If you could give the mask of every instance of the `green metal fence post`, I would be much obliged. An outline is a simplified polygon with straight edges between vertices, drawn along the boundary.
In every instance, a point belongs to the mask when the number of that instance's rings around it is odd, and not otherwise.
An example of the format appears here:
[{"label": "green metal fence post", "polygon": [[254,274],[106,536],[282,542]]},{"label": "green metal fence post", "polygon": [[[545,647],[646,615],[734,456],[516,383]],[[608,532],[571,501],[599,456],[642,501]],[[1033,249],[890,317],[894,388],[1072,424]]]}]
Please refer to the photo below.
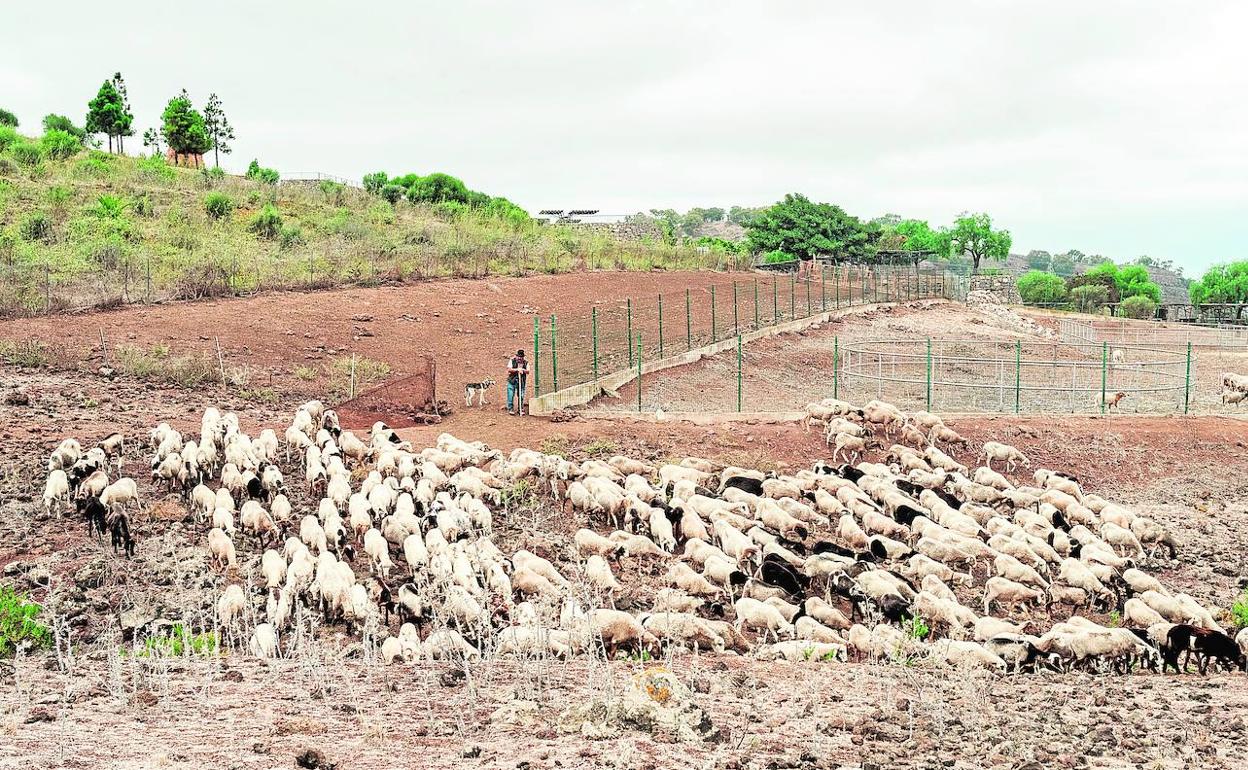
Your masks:
[{"label": "green metal fence post", "polygon": [[736,282],[734,281],[732,285],[733,287],[733,324],[734,334],[740,334],[739,323],[738,296],[738,287]]},{"label": "green metal fence post", "polygon": [[534,388],[535,396],[541,396],[540,372],[541,370],[540,363],[540,317],[534,316],[534,323],[533,344],[534,356]]},{"label": "green metal fence post", "polygon": [[742,412],[743,388],[743,366],[742,343],[742,337],[738,334],[737,339],[737,411]]},{"label": "green metal fence post", "polygon": [[1106,407],[1105,401],[1106,397],[1107,379],[1107,363],[1108,359],[1107,342],[1103,340],[1102,347],[1102,361],[1101,396],[1100,410],[1103,415]]},{"label": "green metal fence post", "polygon": [[930,411],[932,407],[932,340],[928,336],[926,348],[926,410]]},{"label": "green metal fence post", "polygon": [[1192,343],[1190,339],[1187,345],[1186,362],[1185,385],[1184,414],[1187,414],[1189,409],[1191,382],[1192,354]]},{"label": "green metal fence post", "polygon": [[637,334],[637,348],[639,352],[637,359],[637,384],[638,412],[642,412],[642,361],[643,357],[640,352],[642,348],[642,337],[640,333]]},{"label": "green metal fence post", "polygon": [[834,265],[833,271],[834,281],[835,303],[835,307],[839,310],[840,304],[840,280],[839,267]]},{"label": "green metal fence post", "polygon": [[1015,411],[1017,415],[1020,411],[1021,383],[1021,340],[1016,340],[1016,371],[1015,404]]},{"label": "green metal fence post", "polygon": [[593,376],[595,381],[599,379],[598,368],[598,321],[596,305],[591,311],[592,333],[592,362]]},{"label": "green metal fence post", "polygon": [[663,321],[663,297],[661,293],[658,296],[658,341],[660,358],[664,358],[664,344]]},{"label": "green metal fence post", "polygon": [[626,303],[626,334],[628,345],[628,366],[631,368],[633,361],[632,315],[632,307],[631,298],[627,298]]},{"label": "green metal fence post", "polygon": [[826,265],[821,267],[820,271],[821,275],[821,310],[826,312],[827,308],[826,283]]},{"label": "green metal fence post", "polygon": [[839,335],[834,336],[833,382],[834,388],[834,398],[839,398]]},{"label": "green metal fence post", "polygon": [[713,283],[710,288],[711,304],[711,310],[710,314],[711,322],[711,343],[717,342],[716,302],[716,288]]},{"label": "green metal fence post", "polygon": [[754,290],[753,295],[754,303],[754,329],[760,328],[759,294],[758,279],[754,278]]},{"label": "green metal fence post", "polygon": [[687,287],[686,292],[686,324],[687,350],[692,350],[691,324],[691,304],[690,291]]},{"label": "green metal fence post", "polygon": [[553,391],[558,391],[557,353],[557,339],[556,316],[552,314],[550,321],[551,341],[552,379],[552,385]]}]

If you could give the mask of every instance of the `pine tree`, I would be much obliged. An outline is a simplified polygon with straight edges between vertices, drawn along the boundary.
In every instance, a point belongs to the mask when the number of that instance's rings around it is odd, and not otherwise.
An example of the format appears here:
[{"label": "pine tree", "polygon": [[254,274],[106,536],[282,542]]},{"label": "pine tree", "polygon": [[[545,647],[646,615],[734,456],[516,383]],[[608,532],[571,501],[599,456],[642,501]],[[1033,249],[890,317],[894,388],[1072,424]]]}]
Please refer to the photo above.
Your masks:
[{"label": "pine tree", "polygon": [[211,149],[212,145],[205,126],[203,115],[194,109],[185,88],[180,94],[169,101],[162,115],[162,132],[170,150],[177,154],[201,155]]},{"label": "pine tree", "polygon": [[105,133],[108,137],[110,153],[114,149],[113,138],[116,134],[119,117],[124,110],[121,96],[117,91],[114,81],[110,79],[104,81],[96,95],[88,104],[89,109],[85,122],[85,129],[90,134]]},{"label": "pine tree", "polygon": [[134,118],[128,99],[128,95],[124,81],[120,72],[116,72],[113,78],[113,85],[118,94],[119,104],[118,115],[114,127],[119,144],[118,151],[124,154],[124,137],[133,136],[134,132],[133,124]]},{"label": "pine tree", "polygon": [[203,120],[214,154],[214,165],[219,167],[219,153],[229,154],[232,150],[228,143],[236,139],[233,130],[223,110],[223,106],[218,96],[214,92],[209,98],[203,112]]}]

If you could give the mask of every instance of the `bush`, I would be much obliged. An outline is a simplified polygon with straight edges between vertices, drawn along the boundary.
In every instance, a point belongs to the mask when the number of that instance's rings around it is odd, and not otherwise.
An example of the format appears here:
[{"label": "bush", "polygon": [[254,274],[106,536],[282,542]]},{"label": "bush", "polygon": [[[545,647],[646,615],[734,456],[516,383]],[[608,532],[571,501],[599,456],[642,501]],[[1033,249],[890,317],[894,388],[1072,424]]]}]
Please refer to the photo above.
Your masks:
[{"label": "bush", "polygon": [[8,149],[9,155],[22,166],[31,167],[38,165],[43,160],[43,152],[41,147],[34,143],[24,139],[21,139],[11,144]]},{"label": "bush", "polygon": [[107,177],[110,171],[110,165],[108,160],[93,152],[86,157],[78,160],[74,168],[75,174],[93,178],[102,178]]},{"label": "bush", "polygon": [[42,242],[46,243],[52,241],[52,224],[49,218],[41,212],[32,212],[20,223],[19,232],[22,238],[31,242]]},{"label": "bush", "polygon": [[246,177],[266,184],[275,185],[280,181],[280,174],[275,170],[270,168],[262,167],[258,164],[258,160],[253,159],[248,168],[246,173]]},{"label": "bush", "polygon": [[53,114],[49,114],[44,117],[42,124],[45,133],[55,130],[62,131],[71,135],[81,143],[85,142],[87,135],[84,128],[77,126],[67,117],[63,115]]},{"label": "bush", "polygon": [[219,182],[224,179],[226,175],[224,170],[218,166],[211,167],[205,166],[200,171],[200,177],[201,181],[205,187],[212,188]]},{"label": "bush", "polygon": [[63,160],[71,157],[76,154],[83,148],[79,139],[70,133],[60,130],[53,129],[46,132],[40,142],[41,149],[46,156],[53,160]]},{"label": "bush", "polygon": [[774,250],[763,255],[763,262],[766,264],[774,264],[788,262],[794,260],[794,256],[781,250]]},{"label": "bush", "polygon": [[1017,280],[1017,288],[1023,302],[1030,304],[1051,303],[1059,303],[1065,301],[1067,297],[1067,290],[1065,282],[1058,276],[1049,272],[1037,270],[1031,270]]},{"label": "bush", "polygon": [[287,225],[282,226],[279,236],[279,246],[283,249],[288,249],[303,244],[305,241],[301,227],[297,224],[292,223]]},{"label": "bush", "polygon": [[379,171],[365,175],[362,180],[365,191],[375,195],[380,193],[383,188],[387,186],[388,177],[386,172]]},{"label": "bush", "polygon": [[172,181],[177,177],[174,169],[167,161],[163,155],[153,155],[139,158],[136,162],[136,167],[143,176],[159,181]]},{"label": "bush", "polygon": [[321,180],[319,183],[319,189],[329,202],[335,205],[342,205],[345,194],[346,186],[332,180]]},{"label": "bush", "polygon": [[273,239],[278,237],[282,230],[282,217],[276,206],[268,202],[255,216],[249,224],[249,230],[262,238]]},{"label": "bush", "polygon": [[0,152],[7,150],[13,144],[19,141],[20,136],[15,128],[7,125],[0,124]]},{"label": "bush", "polygon": [[39,604],[29,600],[9,586],[0,586],[0,657],[7,657],[12,655],[18,647],[47,648],[51,642],[51,633],[47,627],[37,620],[43,608]]},{"label": "bush", "polygon": [[1137,295],[1129,297],[1122,301],[1120,307],[1123,315],[1129,318],[1136,319],[1149,319],[1155,316],[1157,307],[1157,303],[1148,297],[1141,295]]},{"label": "bush", "polygon": [[0,108],[0,126],[7,126],[15,129],[18,127],[19,123],[18,119],[14,113],[6,109]]},{"label": "bush", "polygon": [[215,191],[207,194],[204,199],[204,207],[207,214],[212,220],[220,220],[228,218],[234,209],[234,205],[233,201],[226,193]]},{"label": "bush", "polygon": [[1231,609],[1232,621],[1233,625],[1240,630],[1248,628],[1248,588],[1241,595],[1233,604]]},{"label": "bush", "polygon": [[393,205],[403,198],[406,192],[405,188],[396,184],[386,184],[380,189],[380,196]]},{"label": "bush", "polygon": [[1088,313],[1097,313],[1109,300],[1109,291],[1103,284],[1093,283],[1072,288],[1068,294],[1077,311]]}]

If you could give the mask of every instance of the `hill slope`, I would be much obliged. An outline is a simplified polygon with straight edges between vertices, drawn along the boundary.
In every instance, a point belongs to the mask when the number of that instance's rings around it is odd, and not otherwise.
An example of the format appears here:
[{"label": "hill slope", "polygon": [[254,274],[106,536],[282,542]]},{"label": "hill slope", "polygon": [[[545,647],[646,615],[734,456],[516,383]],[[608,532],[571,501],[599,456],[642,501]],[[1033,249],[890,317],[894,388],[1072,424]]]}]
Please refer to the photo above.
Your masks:
[{"label": "hill slope", "polygon": [[509,221],[481,212],[434,205],[395,204],[334,182],[273,184],[170,166],[162,157],[133,158],[86,150],[66,159],[20,163],[11,148],[0,161],[0,314],[19,314],[61,308],[353,283],[367,284],[427,277],[554,272],[580,268],[698,267],[723,258],[660,244],[621,242],[608,234],[540,224],[534,221]]}]

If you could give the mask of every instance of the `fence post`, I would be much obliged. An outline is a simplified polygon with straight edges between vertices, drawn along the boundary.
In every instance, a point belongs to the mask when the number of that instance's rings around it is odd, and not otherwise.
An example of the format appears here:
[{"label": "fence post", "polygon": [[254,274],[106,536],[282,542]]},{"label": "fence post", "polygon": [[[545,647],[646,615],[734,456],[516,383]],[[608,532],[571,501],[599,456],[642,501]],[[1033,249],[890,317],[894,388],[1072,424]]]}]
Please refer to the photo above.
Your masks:
[{"label": "fence post", "polygon": [[151,264],[150,257],[145,259],[146,267],[146,292],[145,301],[149,303],[151,302]]},{"label": "fence post", "polygon": [[811,289],[811,279],[808,275],[806,282],[806,293],[807,309],[806,316],[810,316],[812,314]]},{"label": "fence post", "polygon": [[835,306],[838,310],[840,306],[840,291],[839,284],[840,282],[839,267],[834,264],[834,282],[835,302]]},{"label": "fence post", "polygon": [[552,391],[557,392],[558,388],[557,357],[557,340],[556,317],[553,313],[550,320],[551,342],[552,378]]},{"label": "fence post", "polygon": [[592,367],[594,380],[597,381],[599,377],[598,372],[598,319],[596,305],[591,309],[592,343]]},{"label": "fence post", "polygon": [[795,306],[795,296],[796,274],[791,275],[790,290],[790,320],[796,319]]},{"label": "fence post", "polygon": [[734,281],[732,285],[733,287],[733,326],[734,334],[740,334],[739,323],[738,294],[737,283]]},{"label": "fence post", "polygon": [[686,326],[687,350],[692,350],[691,324],[691,307],[690,290],[686,287]]},{"label": "fence post", "polygon": [[821,279],[821,310],[826,312],[827,308],[826,298],[826,265],[822,265],[820,269]]},{"label": "fence post", "polygon": [[778,278],[773,276],[773,314],[772,323],[774,324],[779,320],[778,309]]},{"label": "fence post", "polygon": [[743,360],[742,351],[742,338],[739,334],[737,337],[738,346],[737,344],[737,412],[742,412],[743,384],[742,361]]},{"label": "fence post", "polygon": [[663,314],[663,298],[661,292],[658,296],[658,330],[659,350],[660,358],[663,358],[664,354]]},{"label": "fence post", "polygon": [[710,315],[711,321],[711,343],[717,342],[716,304],[716,288],[714,284],[710,285],[711,307],[711,311]]},{"label": "fence post", "polygon": [[758,285],[758,279],[754,278],[754,329],[760,328],[759,294]]},{"label": "fence post", "polygon": [[834,388],[834,398],[839,398],[839,335],[834,336],[833,382]]},{"label": "fence post", "polygon": [[540,364],[540,327],[541,321],[540,316],[534,316],[533,344],[534,356],[534,391],[536,397],[541,395],[540,373],[541,369]]},{"label": "fence post", "polygon": [[1187,414],[1189,409],[1191,381],[1192,347],[1192,343],[1189,339],[1187,346],[1186,359],[1185,388],[1184,409],[1184,414]]},{"label": "fence post", "polygon": [[642,336],[638,332],[636,341],[638,350],[637,363],[637,384],[638,412],[642,412],[642,363],[643,355],[641,354]]},{"label": "fence post", "polygon": [[1105,411],[1106,388],[1107,380],[1107,342],[1102,342],[1102,369],[1101,396],[1100,410],[1103,415]]},{"label": "fence post", "polygon": [[631,367],[633,360],[632,316],[631,297],[626,299],[626,334],[628,345],[628,366]]},{"label": "fence post", "polygon": [[932,407],[932,341],[930,335],[927,339],[926,352],[926,410],[930,412]]},{"label": "fence post", "polygon": [[1016,414],[1020,413],[1021,383],[1021,340],[1016,340],[1016,376],[1015,399],[1015,410]]}]

